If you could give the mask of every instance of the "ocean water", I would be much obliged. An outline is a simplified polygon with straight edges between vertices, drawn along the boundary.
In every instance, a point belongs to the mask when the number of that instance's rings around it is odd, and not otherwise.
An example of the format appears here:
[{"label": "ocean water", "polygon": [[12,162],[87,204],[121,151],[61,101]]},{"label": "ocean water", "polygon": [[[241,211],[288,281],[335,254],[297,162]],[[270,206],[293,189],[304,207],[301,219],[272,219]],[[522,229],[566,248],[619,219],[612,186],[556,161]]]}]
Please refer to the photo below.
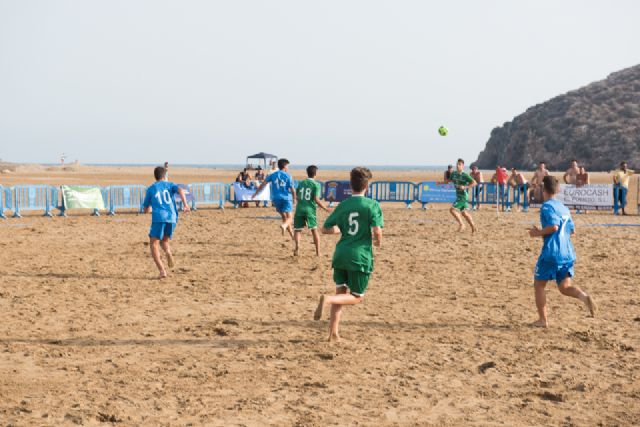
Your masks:
[{"label": "ocean water", "polygon": [[[328,165],[318,164],[319,170],[350,170],[357,166],[366,166],[373,171],[424,171],[429,172],[446,170],[447,165]],[[245,164],[183,164],[171,163],[170,167],[200,168],[232,170],[240,170],[244,168]],[[108,163],[89,163],[85,165],[92,166],[127,167],[151,167],[158,166],[155,164],[133,163],[112,164]],[[292,164],[289,169],[296,170],[304,170],[308,165],[306,164],[300,165]]]}]

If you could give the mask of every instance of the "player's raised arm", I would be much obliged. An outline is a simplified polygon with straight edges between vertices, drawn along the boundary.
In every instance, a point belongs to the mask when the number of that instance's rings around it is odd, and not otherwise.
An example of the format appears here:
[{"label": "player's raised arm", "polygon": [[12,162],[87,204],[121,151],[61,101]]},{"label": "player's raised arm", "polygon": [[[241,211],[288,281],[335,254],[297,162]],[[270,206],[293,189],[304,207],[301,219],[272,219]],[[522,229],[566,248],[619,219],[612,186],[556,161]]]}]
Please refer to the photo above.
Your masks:
[{"label": "player's raised arm", "polygon": [[183,208],[185,212],[189,212],[190,210],[190,206],[189,206],[187,201],[185,192],[183,188],[178,187],[177,189],[177,193],[178,193],[183,204]]},{"label": "player's raised arm", "polygon": [[267,177],[260,185],[252,196],[252,199],[255,199],[260,192],[269,184],[269,180],[268,182],[269,177]]}]

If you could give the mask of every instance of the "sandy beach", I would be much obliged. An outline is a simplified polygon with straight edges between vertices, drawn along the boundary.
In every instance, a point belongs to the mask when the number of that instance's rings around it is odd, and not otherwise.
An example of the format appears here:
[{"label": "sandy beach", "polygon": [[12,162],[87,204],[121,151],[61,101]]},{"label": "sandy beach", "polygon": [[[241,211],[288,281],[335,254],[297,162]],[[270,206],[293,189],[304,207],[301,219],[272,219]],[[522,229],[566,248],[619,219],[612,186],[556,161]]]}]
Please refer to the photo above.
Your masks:
[{"label": "sandy beach", "polygon": [[[109,425],[306,426],[349,425],[374,426],[631,426],[640,424],[640,311],[639,216],[615,217],[609,213],[575,215],[576,283],[594,296],[601,310],[593,319],[578,301],[561,296],[552,283],[548,285],[550,328],[544,331],[527,325],[536,318],[531,276],[542,242],[527,236],[526,227],[538,222],[538,211],[499,214],[488,207],[473,213],[480,232],[459,234],[445,204],[407,210],[400,204],[382,204],[385,220],[384,243],[376,253],[376,268],[363,304],[345,309],[342,328],[345,343],[327,344],[327,318],[315,323],[311,318],[319,294],[333,291],[331,257],[337,237],[323,236],[321,257],[314,256],[311,236],[304,234],[300,257],[293,258],[291,240],[281,236],[275,211],[270,208],[224,209],[205,208],[181,217],[172,243],[178,264],[164,281],[154,280],[158,273],[148,254],[149,216],[130,213],[95,218],[81,212],[66,218],[31,216],[0,221],[0,425]],[[0,186],[30,183],[97,185],[151,183],[151,168],[70,166],[66,171],[57,167],[25,166],[0,176]],[[238,171],[171,168],[172,182],[230,182]],[[440,173],[376,171],[373,178],[418,181],[440,179]],[[319,171],[319,179],[347,179],[348,171]],[[632,180],[630,213],[636,214],[636,178]],[[608,174],[592,174],[592,182],[611,182]],[[294,179],[303,178],[303,171],[293,170]]]}]

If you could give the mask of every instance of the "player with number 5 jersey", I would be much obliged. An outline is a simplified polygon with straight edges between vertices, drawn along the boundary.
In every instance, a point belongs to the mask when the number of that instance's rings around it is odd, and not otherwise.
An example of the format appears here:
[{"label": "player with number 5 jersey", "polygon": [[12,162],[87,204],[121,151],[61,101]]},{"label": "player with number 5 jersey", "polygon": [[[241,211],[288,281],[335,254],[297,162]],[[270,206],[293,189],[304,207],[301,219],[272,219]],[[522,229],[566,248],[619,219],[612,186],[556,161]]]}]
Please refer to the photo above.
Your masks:
[{"label": "player with number 5 jersey", "polygon": [[368,286],[369,279],[374,267],[373,245],[380,246],[382,237],[382,230],[384,223],[382,211],[378,202],[365,196],[369,181],[372,177],[371,171],[363,166],[352,169],[350,180],[353,195],[339,204],[332,214],[324,221],[323,234],[340,234],[341,238],[336,246],[332,262],[332,266],[334,270],[333,278],[336,285],[336,295],[322,295],[314,315],[315,320],[321,319],[325,305],[331,305],[331,313],[329,341],[340,341],[338,330],[342,305],[355,305],[361,301]]},{"label": "player with number 5 jersey", "polygon": [[152,222],[149,234],[150,241],[151,253],[153,259],[160,272],[160,279],[167,277],[167,273],[160,257],[159,248],[160,246],[165,253],[169,268],[174,268],[174,260],[169,245],[169,241],[172,237],[174,232],[178,217],[178,212],[175,203],[175,193],[179,194],[184,207],[185,212],[190,210],[183,190],[173,183],[165,181],[166,171],[164,167],[159,166],[154,169],[154,176],[157,181],[147,189],[143,205],[145,213],[152,212]]}]

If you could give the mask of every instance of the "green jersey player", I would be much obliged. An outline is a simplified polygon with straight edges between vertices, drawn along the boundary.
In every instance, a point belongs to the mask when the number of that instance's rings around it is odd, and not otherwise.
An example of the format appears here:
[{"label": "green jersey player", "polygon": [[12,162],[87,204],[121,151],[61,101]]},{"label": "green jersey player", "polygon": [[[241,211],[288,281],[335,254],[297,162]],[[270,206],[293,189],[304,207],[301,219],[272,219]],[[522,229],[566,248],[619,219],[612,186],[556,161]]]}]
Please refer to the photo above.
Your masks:
[{"label": "green jersey player", "polygon": [[331,305],[331,313],[329,341],[340,341],[338,330],[342,305],[354,305],[362,301],[373,269],[373,245],[380,247],[382,236],[383,216],[379,203],[365,196],[369,181],[372,177],[371,171],[363,167],[358,167],[351,170],[350,183],[353,195],[339,204],[333,212],[327,219],[322,230],[324,234],[342,234],[334,253],[332,264],[334,271],[333,276],[336,287],[336,295],[322,295],[314,315],[314,320],[319,320],[322,316],[325,305]]},{"label": "green jersey player", "polygon": [[463,231],[465,227],[462,221],[461,216],[469,223],[472,233],[476,231],[475,225],[469,211],[468,195],[467,190],[477,185],[474,179],[464,171],[464,159],[458,159],[456,167],[456,171],[452,172],[449,178],[449,182],[453,183],[456,190],[456,200],[450,210],[451,213],[459,224],[459,231]]},{"label": "green jersey player", "polygon": [[318,166],[312,165],[306,168],[308,178],[300,182],[297,189],[297,204],[293,220],[295,245],[294,256],[298,256],[299,252],[299,244],[302,231],[305,226],[310,229],[312,234],[317,256],[320,254],[319,245],[319,236],[317,228],[317,222],[316,211],[318,206],[328,212],[332,211],[320,201],[321,193],[321,184],[315,180],[317,174]]}]

